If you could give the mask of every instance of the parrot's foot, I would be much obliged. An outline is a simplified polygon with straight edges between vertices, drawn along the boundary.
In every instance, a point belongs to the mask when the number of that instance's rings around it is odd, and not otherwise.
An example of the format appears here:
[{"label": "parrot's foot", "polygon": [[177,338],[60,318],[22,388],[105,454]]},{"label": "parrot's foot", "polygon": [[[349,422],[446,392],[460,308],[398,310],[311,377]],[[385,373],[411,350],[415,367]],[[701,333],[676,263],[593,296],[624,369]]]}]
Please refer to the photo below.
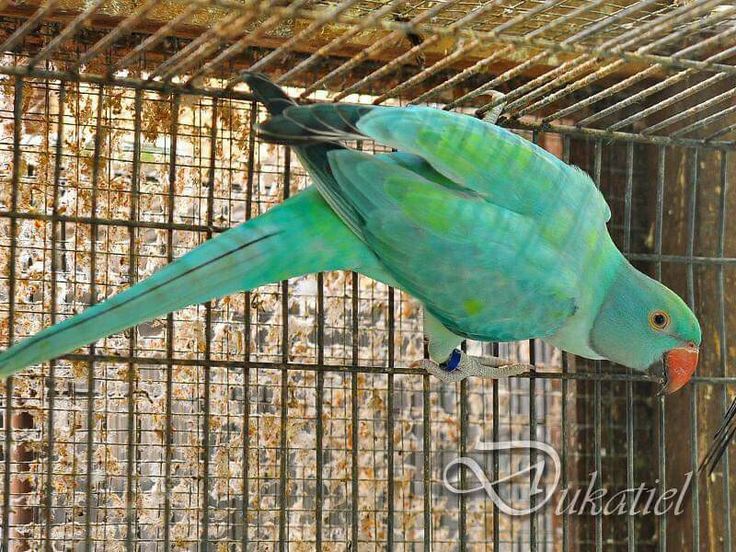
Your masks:
[{"label": "parrot's foot", "polygon": [[506,359],[495,357],[477,357],[468,355],[456,349],[445,362],[439,364],[429,359],[424,359],[418,363],[419,367],[426,369],[429,373],[448,383],[460,381],[470,376],[477,376],[496,379],[524,374],[536,370],[533,365],[511,362]]},{"label": "parrot's foot", "polygon": [[[495,106],[491,109],[483,116],[483,120],[492,124],[496,123],[501,115],[506,105],[506,101],[502,101],[502,102]],[[495,91],[491,91],[491,95],[494,101],[499,101],[504,99],[506,95],[500,92],[493,90]]]}]

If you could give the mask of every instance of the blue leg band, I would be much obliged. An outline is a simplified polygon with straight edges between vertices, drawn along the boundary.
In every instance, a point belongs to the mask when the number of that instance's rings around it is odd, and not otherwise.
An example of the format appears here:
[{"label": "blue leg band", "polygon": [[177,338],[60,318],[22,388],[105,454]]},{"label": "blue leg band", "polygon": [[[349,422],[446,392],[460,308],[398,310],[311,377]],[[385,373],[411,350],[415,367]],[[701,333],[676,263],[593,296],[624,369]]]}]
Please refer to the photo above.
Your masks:
[{"label": "blue leg band", "polygon": [[461,357],[461,351],[455,348],[447,360],[439,365],[448,372],[452,372],[458,369],[459,364]]}]

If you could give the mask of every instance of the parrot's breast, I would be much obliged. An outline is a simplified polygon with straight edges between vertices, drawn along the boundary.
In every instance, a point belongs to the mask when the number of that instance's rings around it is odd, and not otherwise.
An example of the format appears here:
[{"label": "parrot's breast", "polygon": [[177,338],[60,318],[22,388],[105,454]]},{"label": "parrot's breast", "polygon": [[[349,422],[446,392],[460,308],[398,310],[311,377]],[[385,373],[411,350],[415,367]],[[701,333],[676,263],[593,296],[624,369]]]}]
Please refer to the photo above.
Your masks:
[{"label": "parrot's breast", "polygon": [[453,332],[467,338],[486,341],[514,341],[539,337],[562,349],[591,358],[599,358],[589,345],[589,334],[601,303],[616,270],[623,258],[611,240],[604,224],[590,225],[569,222],[552,229],[554,219],[548,219],[532,232],[509,244],[510,252],[493,258],[500,248],[486,247],[485,253],[464,261],[455,258],[451,276],[441,262],[426,275],[433,277],[435,294],[424,294],[421,298],[429,310]]}]

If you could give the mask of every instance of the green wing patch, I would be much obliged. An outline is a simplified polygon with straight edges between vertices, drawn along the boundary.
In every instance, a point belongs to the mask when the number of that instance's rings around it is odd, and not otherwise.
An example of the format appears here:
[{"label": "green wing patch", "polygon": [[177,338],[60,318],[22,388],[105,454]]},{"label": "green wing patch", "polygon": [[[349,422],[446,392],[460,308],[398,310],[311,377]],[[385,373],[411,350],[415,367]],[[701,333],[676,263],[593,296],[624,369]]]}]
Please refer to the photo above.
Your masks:
[{"label": "green wing patch", "polygon": [[340,194],[331,205],[350,205],[340,216],[349,218],[349,226],[358,228],[362,238],[404,289],[422,301],[446,326],[459,334],[484,339],[510,340],[553,334],[575,310],[576,278],[574,271],[565,268],[565,253],[557,251],[538,231],[534,218],[501,208],[481,199],[475,193],[445,187],[392,162],[350,150],[334,150],[327,155],[337,187],[326,190],[327,194]]}]

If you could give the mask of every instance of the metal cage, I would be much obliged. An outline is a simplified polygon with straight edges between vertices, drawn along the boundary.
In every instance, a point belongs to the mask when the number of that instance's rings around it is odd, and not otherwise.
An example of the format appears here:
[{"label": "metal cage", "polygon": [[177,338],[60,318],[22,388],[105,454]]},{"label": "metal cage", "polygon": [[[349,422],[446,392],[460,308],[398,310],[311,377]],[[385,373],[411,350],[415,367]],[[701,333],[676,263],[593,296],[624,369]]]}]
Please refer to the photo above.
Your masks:
[{"label": "metal cage", "polygon": [[[410,364],[424,355],[419,307],[410,298],[355,273],[326,273],[283,282],[177,312],[11,378],[2,384],[1,533],[2,550],[667,550],[731,550],[733,471],[727,453],[712,477],[693,477],[679,515],[574,515],[557,492],[551,504],[525,517],[506,516],[484,493],[453,495],[443,486],[443,468],[458,455],[476,455],[491,480],[536,456],[477,452],[478,442],[535,438],[554,445],[562,459],[561,488],[583,488],[595,471],[598,486],[613,491],[645,484],[658,492],[681,486],[698,463],[734,391],[729,362],[734,356],[736,238],[727,216],[736,206],[731,184],[736,156],[736,6],[723,0],[371,0],[313,1],[0,0],[0,346],[4,347],[131,284],[218,232],[258,215],[308,184],[308,177],[287,149],[258,142],[252,129],[263,113],[238,76],[244,68],[266,72],[295,96],[314,102],[328,99],[392,105],[420,102],[483,116],[505,101],[500,122],[590,173],[612,207],[611,234],[630,260],[680,293],[696,312],[704,328],[701,366],[690,387],[670,397],[657,397],[651,378],[607,363],[583,361],[537,342],[465,345],[538,364],[536,375],[502,381],[472,380],[444,387]],[[520,479],[505,492],[522,495],[530,482]],[[476,486],[472,473],[461,471],[459,485]]]}]

